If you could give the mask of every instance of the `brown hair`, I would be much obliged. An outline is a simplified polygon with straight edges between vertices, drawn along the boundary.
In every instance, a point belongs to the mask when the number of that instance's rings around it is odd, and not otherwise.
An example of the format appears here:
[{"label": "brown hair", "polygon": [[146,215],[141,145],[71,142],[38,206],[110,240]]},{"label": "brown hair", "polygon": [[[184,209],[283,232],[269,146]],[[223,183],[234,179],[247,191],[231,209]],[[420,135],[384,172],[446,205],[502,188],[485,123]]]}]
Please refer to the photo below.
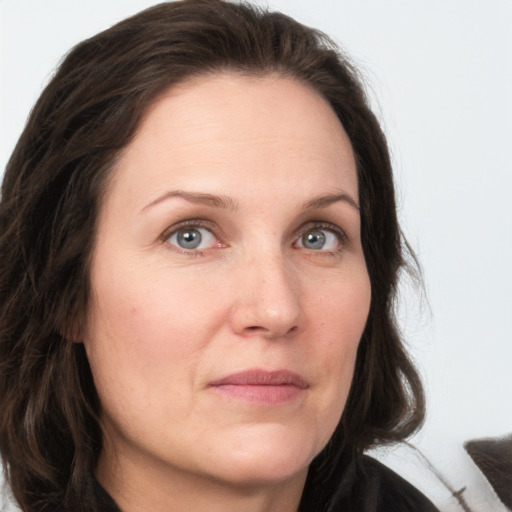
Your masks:
[{"label": "brown hair", "polygon": [[5,171],[0,208],[0,446],[8,482],[23,511],[59,510],[97,511],[92,492],[92,476],[101,449],[100,406],[82,344],[71,342],[87,312],[89,293],[89,267],[97,214],[109,173],[120,151],[129,143],[144,112],[160,92],[193,76],[226,70],[253,75],[275,73],[307,83],[327,99],[346,130],[356,155],[360,193],[362,242],[372,288],[371,310],[358,352],[354,380],[344,414],[330,442],[311,464],[302,504],[310,510],[326,510],[334,494],[342,488],[341,475],[350,460],[372,445],[400,440],[419,427],[424,415],[424,400],[420,380],[405,351],[396,328],[392,310],[399,270],[403,267],[404,245],[397,222],[391,166],[385,138],[374,115],[370,110],[355,69],[323,34],[300,24],[282,14],[265,12],[249,5],[213,0],[187,0],[156,5],[79,44],[69,53],[36,104]]}]

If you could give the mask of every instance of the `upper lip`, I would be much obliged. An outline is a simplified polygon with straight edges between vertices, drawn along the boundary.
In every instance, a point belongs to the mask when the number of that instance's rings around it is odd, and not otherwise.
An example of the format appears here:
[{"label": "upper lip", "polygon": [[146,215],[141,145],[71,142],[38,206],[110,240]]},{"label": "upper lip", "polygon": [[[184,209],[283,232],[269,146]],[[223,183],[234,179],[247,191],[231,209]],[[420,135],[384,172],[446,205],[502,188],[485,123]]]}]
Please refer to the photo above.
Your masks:
[{"label": "upper lip", "polygon": [[298,374],[288,370],[268,371],[260,369],[251,369],[232,374],[214,381],[210,382],[209,386],[237,385],[242,386],[246,385],[261,386],[278,386],[289,385],[304,389],[309,387],[307,381]]}]

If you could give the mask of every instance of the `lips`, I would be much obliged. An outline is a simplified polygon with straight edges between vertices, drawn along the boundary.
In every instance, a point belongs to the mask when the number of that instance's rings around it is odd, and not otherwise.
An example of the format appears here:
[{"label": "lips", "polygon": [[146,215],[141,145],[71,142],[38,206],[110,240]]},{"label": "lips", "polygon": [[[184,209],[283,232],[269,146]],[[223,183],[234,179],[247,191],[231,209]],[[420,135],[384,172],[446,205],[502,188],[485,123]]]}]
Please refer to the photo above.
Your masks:
[{"label": "lips", "polygon": [[236,373],[211,382],[209,386],[213,391],[230,398],[269,405],[283,403],[297,398],[303,394],[309,387],[307,381],[297,374],[288,370],[270,371],[266,371],[258,369],[253,369],[246,371]]}]

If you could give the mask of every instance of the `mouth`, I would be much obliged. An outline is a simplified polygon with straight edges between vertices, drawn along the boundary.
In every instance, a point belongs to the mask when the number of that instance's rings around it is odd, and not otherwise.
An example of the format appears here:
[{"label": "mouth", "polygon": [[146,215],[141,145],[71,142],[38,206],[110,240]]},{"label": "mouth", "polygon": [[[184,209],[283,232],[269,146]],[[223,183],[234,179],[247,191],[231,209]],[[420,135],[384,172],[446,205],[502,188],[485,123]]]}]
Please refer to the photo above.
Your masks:
[{"label": "mouth", "polygon": [[259,369],[253,369],[241,372],[230,375],[209,383],[208,387],[214,391],[226,397],[266,405],[273,405],[291,401],[301,397],[309,387],[307,381],[297,374],[288,370],[271,371],[267,371]]}]

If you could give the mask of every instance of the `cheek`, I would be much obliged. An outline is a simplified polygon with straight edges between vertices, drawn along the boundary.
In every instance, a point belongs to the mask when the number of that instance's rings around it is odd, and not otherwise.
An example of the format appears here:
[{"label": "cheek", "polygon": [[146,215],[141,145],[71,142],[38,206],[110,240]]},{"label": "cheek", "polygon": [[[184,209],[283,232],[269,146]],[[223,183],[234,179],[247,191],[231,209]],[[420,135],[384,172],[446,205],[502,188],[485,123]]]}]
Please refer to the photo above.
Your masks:
[{"label": "cheek", "polygon": [[321,295],[317,294],[315,304],[310,307],[310,311],[315,311],[313,318],[317,319],[316,337],[317,342],[311,344],[309,358],[318,361],[320,371],[323,376],[320,384],[327,391],[322,396],[323,401],[317,409],[324,412],[323,421],[323,427],[325,435],[324,442],[328,440],[334,431],[342,415],[352,382],[358,346],[365,327],[369,311],[371,298],[371,288],[366,269],[350,272],[350,279],[345,276],[340,276],[340,281],[332,280]]},{"label": "cheek", "polygon": [[215,301],[210,300],[211,293],[197,293],[199,283],[190,278],[185,284],[178,271],[173,273],[173,279],[167,279],[132,261],[128,269],[120,263],[95,267],[92,277],[94,285],[87,337],[84,341],[98,392],[103,402],[109,402],[109,397],[124,396],[140,397],[146,403],[155,400],[155,389],[169,390],[172,380],[171,375],[191,380],[185,373],[207,342],[209,331],[215,328],[213,321],[219,310],[214,310]]},{"label": "cheek", "polygon": [[332,279],[321,292],[310,290],[308,295],[316,298],[309,307],[310,313],[309,320],[312,325],[317,325],[317,331],[322,332],[321,339],[326,340],[323,350],[331,364],[345,366],[353,363],[359,342],[365,327],[369,312],[371,299],[371,288],[369,278],[365,268],[356,269],[352,272],[341,276],[337,279]]},{"label": "cheek", "polygon": [[188,344],[179,341],[193,336],[208,319],[204,312],[211,312],[218,302],[215,290],[205,290],[204,282],[197,276],[182,276],[179,271],[171,272],[167,279],[165,271],[156,272],[150,268],[132,262],[127,268],[117,265],[97,269],[93,275],[93,281],[96,285],[93,290],[93,300],[90,323],[95,333],[90,338],[100,340],[106,336],[113,342],[131,350],[143,349],[146,355],[153,354],[158,355],[161,351],[186,349]]},{"label": "cheek", "polygon": [[186,417],[194,407],[192,392],[197,378],[195,370],[197,362],[203,355],[210,331],[214,326],[205,318],[204,311],[213,311],[213,302],[206,307],[204,294],[201,301],[193,291],[198,289],[189,281],[190,286],[180,286],[180,280],[155,279],[141,267],[131,275],[120,266],[112,265],[116,269],[98,268],[94,278],[95,287],[91,309],[88,335],[84,341],[95,384],[102,406],[106,428],[105,436],[120,431],[126,439],[143,439],[155,432],[162,435],[162,429],[169,424],[168,419],[181,415]]}]

